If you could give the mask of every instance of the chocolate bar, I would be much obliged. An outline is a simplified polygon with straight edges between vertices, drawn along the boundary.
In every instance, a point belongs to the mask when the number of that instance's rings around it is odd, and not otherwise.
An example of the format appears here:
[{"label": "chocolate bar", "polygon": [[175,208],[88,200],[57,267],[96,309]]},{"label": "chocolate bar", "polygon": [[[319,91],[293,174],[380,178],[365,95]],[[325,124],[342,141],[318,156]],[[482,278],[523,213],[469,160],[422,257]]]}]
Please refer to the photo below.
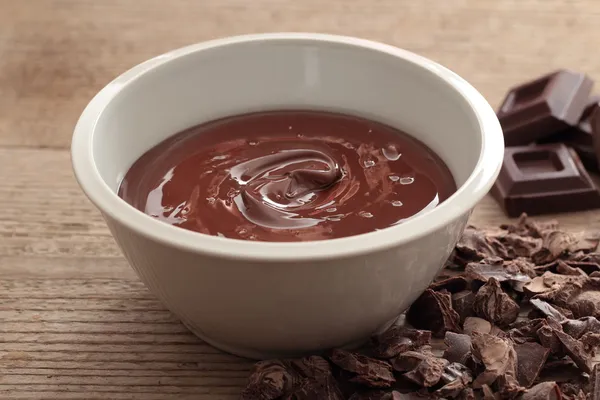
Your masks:
[{"label": "chocolate bar", "polygon": [[600,194],[582,164],[577,154],[562,144],[513,147],[506,148],[503,166],[491,193],[503,207],[506,213],[513,218],[524,212],[530,215],[578,211],[600,207]]},{"label": "chocolate bar", "polygon": [[558,133],[578,124],[587,104],[593,84],[592,80],[584,74],[565,70],[559,70],[511,89],[505,98],[497,114],[503,129],[506,146],[518,146],[530,144],[544,138]]},{"label": "chocolate bar", "polygon": [[594,146],[594,134],[592,128],[592,123],[595,117],[600,117],[596,115],[596,111],[599,107],[600,100],[600,96],[593,96],[588,99],[587,104],[581,117],[577,124],[560,133],[539,140],[538,143],[544,144],[553,143],[563,143],[568,146],[573,148],[578,154],[587,171],[599,172],[598,156]]}]

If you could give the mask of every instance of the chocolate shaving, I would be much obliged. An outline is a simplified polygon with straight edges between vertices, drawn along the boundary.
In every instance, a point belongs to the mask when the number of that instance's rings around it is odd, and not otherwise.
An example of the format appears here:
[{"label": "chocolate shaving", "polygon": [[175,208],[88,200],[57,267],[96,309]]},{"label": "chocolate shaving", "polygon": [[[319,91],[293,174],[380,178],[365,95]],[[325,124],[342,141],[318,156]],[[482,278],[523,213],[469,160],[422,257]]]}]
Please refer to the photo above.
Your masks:
[{"label": "chocolate shaving", "polygon": [[454,398],[461,395],[472,381],[471,371],[464,365],[459,363],[451,363],[446,366],[440,380],[445,385],[434,392],[435,395],[444,398]]},{"label": "chocolate shaving", "polygon": [[443,337],[446,331],[460,332],[460,316],[452,309],[451,295],[447,292],[436,292],[428,288],[413,304],[409,309],[406,315],[408,322],[417,329],[431,330],[434,337]]},{"label": "chocolate shaving", "polygon": [[466,276],[474,280],[478,280],[482,282],[487,282],[490,278],[494,278],[499,282],[515,282],[526,283],[531,281],[531,277],[521,272],[521,263],[513,261],[505,263],[501,258],[489,258],[480,261],[467,264],[465,271]]},{"label": "chocolate shaving", "polygon": [[255,364],[251,372],[248,383],[241,395],[241,400],[272,400],[277,399],[292,391],[293,388],[302,385],[302,378],[292,370],[288,364],[283,361],[277,360],[271,360],[269,361],[262,361]]},{"label": "chocolate shaving", "polygon": [[454,332],[447,332],[444,341],[448,348],[444,351],[443,357],[452,363],[459,363],[463,364],[467,362],[468,357],[470,356],[472,343],[469,335],[453,333]]},{"label": "chocolate shaving", "polygon": [[484,319],[477,317],[467,317],[463,325],[463,332],[469,335],[473,335],[475,332],[503,336],[504,332],[498,327],[492,324],[488,321]]},{"label": "chocolate shaving", "polygon": [[569,319],[562,322],[563,331],[571,336],[576,339],[580,339],[584,334],[591,332],[600,332],[600,320],[594,317],[584,317],[577,319]]},{"label": "chocolate shaving", "polygon": [[589,316],[600,317],[600,279],[594,278],[580,279],[583,277],[570,277],[573,278],[579,278],[570,280],[560,287],[560,290],[555,290],[551,292],[541,294],[536,297],[572,311],[575,318],[579,318]]},{"label": "chocolate shaving", "polygon": [[527,214],[523,213],[519,218],[515,225],[507,224],[500,225],[500,228],[523,237],[543,238],[545,232],[557,230],[559,226],[557,220],[537,221],[528,218]]},{"label": "chocolate shaving", "polygon": [[376,388],[385,387],[389,387],[396,381],[393,375],[391,366],[389,363],[362,355],[339,349],[334,349],[330,355],[329,359],[340,368],[345,371],[351,373],[352,377],[348,381],[361,384],[370,387]]},{"label": "chocolate shaving", "polygon": [[555,382],[542,382],[525,391],[519,400],[562,400],[561,392],[558,386]]},{"label": "chocolate shaving", "polygon": [[[539,223],[522,216],[516,225],[504,225],[502,230],[480,230],[469,226],[447,265],[457,271],[440,275],[408,310],[406,319],[413,327],[396,325],[373,338],[358,351],[332,350],[327,359],[316,355],[290,360],[272,360],[257,363],[241,396],[241,400],[305,400],[314,399],[337,400],[393,400],[442,399],[465,400],[488,399],[536,400],[541,399],[600,400],[600,380],[598,367],[592,368],[592,360],[600,341],[600,252],[596,252],[599,240],[596,234],[572,234],[560,231],[555,222]],[[446,349],[441,357],[433,353],[430,346],[432,336],[444,337]],[[516,320],[522,306],[523,311],[530,309],[527,319]]]},{"label": "chocolate shaving", "polygon": [[549,355],[550,351],[546,348],[535,342],[526,342],[514,346],[517,356],[517,379],[520,385],[527,388],[532,386],[538,377]]},{"label": "chocolate shaving", "polygon": [[452,302],[452,306],[459,316],[460,323],[464,323],[466,318],[474,315],[473,312],[473,305],[475,298],[475,294],[469,290],[465,290],[457,293],[452,294],[451,298]]},{"label": "chocolate shaving", "polygon": [[500,326],[507,326],[516,320],[520,310],[519,305],[506,294],[502,289],[498,281],[494,278],[489,278],[486,284],[480,288],[475,297],[473,307],[475,314],[491,322]]},{"label": "chocolate shaving", "polygon": [[472,349],[473,355],[484,365],[484,371],[479,374],[475,379],[473,383],[473,388],[480,388],[484,385],[492,385],[501,375],[507,384],[516,381],[516,353],[509,341],[498,337],[487,334],[475,334],[472,339]]},{"label": "chocolate shaving", "polygon": [[440,380],[448,361],[447,359],[435,357],[432,353],[425,351],[409,351],[399,355],[392,363],[394,370],[400,372],[404,372],[403,377],[410,381],[415,383],[422,387],[430,387],[436,385]]},{"label": "chocolate shaving", "polygon": [[591,361],[589,356],[583,347],[582,343],[573,338],[569,335],[561,331],[555,329],[554,333],[562,345],[565,352],[583,372],[590,373],[591,371]]},{"label": "chocolate shaving", "polygon": [[456,254],[462,259],[472,261],[477,261],[489,257],[500,257],[504,259],[510,258],[507,250],[504,244],[485,231],[479,230],[472,226],[468,226],[465,230],[461,238],[456,245]]},{"label": "chocolate shaving", "polygon": [[[544,317],[551,318],[559,322],[564,322],[567,318],[564,313],[563,313],[548,303],[538,299],[531,299],[530,304],[536,309],[542,313]],[[571,315],[572,317],[572,312]]]},{"label": "chocolate shaving", "polygon": [[404,327],[394,326],[385,332],[372,338],[365,350],[372,357],[383,359],[391,359],[401,353],[419,348],[430,344],[431,336],[431,331],[411,329]]},{"label": "chocolate shaving", "polygon": [[584,233],[576,235],[557,230],[546,230],[542,235],[542,248],[530,256],[535,264],[546,264],[551,262],[562,256],[568,257],[571,254],[579,252],[590,252],[595,250],[598,246],[599,240],[597,235],[592,235]]}]

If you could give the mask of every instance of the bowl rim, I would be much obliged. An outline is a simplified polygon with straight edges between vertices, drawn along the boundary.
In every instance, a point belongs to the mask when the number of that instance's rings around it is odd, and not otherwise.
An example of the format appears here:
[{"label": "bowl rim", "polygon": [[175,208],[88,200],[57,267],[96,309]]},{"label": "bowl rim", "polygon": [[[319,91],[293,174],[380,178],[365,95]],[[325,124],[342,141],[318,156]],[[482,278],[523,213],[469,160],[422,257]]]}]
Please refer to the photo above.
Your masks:
[{"label": "bowl rim", "polygon": [[[500,170],[504,154],[504,144],[502,130],[494,111],[482,95],[460,76],[431,60],[408,51],[390,45],[354,37],[314,33],[291,33],[269,33],[234,36],[198,43],[171,51],[153,58],[135,66],[110,82],[91,100],[82,113],[75,127],[71,147],[71,160],[76,179],[86,195],[103,214],[145,237],[172,247],[213,257],[254,261],[312,261],[352,257],[387,250],[420,238],[444,227],[469,212],[486,194],[493,184]],[[106,107],[124,87],[153,69],[187,55],[213,48],[235,44],[263,42],[266,41],[301,41],[341,45],[372,50],[402,59],[434,74],[465,99],[474,113],[480,126],[481,144],[480,156],[470,176],[458,190],[436,208],[397,225],[380,230],[358,235],[326,240],[297,242],[258,242],[212,236],[182,229],[154,219],[126,203],[104,181],[96,167],[93,155],[93,140],[99,118]]]}]

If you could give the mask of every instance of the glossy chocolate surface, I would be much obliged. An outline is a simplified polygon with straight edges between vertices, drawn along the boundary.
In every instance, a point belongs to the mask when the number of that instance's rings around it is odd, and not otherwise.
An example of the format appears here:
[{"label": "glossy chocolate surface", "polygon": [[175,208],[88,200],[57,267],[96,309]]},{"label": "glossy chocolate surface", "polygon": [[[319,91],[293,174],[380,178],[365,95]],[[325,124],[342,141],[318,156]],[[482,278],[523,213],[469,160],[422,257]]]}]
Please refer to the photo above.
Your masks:
[{"label": "glossy chocolate surface", "polygon": [[561,70],[544,76],[511,89],[505,98],[497,114],[503,129],[506,146],[513,146],[526,145],[546,137],[551,136],[573,126],[577,125],[587,105],[593,82],[584,74],[565,70]]},{"label": "glossy chocolate surface", "polygon": [[503,167],[491,193],[501,204],[509,216],[516,217],[524,212],[531,215],[561,212],[577,211],[600,207],[600,194],[582,164],[576,153],[562,144],[517,147],[506,148]]},{"label": "glossy chocolate surface", "polygon": [[422,143],[391,127],[353,116],[313,111],[275,111],[237,116],[207,123],[176,134],[144,154],[127,172],[118,194],[134,207],[166,223],[202,233],[239,239],[269,241],[293,241],[318,240],[349,236],[385,228],[433,208],[457,190],[453,178],[442,160]]}]

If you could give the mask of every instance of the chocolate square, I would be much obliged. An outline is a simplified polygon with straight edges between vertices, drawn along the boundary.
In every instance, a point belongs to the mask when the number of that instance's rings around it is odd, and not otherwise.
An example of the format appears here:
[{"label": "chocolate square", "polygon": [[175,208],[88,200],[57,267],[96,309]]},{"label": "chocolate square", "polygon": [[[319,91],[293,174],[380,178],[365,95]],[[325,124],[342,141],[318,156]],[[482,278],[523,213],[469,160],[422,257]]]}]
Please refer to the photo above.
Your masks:
[{"label": "chocolate square", "polygon": [[505,98],[497,114],[503,129],[506,146],[513,146],[526,145],[557,133],[577,124],[584,112],[593,84],[592,80],[584,74],[565,70],[560,70],[544,76],[511,89]]},{"label": "chocolate square", "polygon": [[510,217],[517,217],[524,212],[530,215],[578,211],[600,207],[600,194],[582,164],[576,153],[562,144],[543,145],[506,148],[504,162],[499,176],[491,192]]},{"label": "chocolate square", "polygon": [[569,128],[562,132],[540,140],[537,142],[541,144],[554,143],[563,143],[568,146],[573,148],[579,156],[585,168],[589,171],[600,172],[598,161],[600,159],[597,155],[594,145],[594,136],[592,126],[596,111],[600,104],[600,96],[593,96],[588,99],[587,104],[581,117],[577,124]]}]

